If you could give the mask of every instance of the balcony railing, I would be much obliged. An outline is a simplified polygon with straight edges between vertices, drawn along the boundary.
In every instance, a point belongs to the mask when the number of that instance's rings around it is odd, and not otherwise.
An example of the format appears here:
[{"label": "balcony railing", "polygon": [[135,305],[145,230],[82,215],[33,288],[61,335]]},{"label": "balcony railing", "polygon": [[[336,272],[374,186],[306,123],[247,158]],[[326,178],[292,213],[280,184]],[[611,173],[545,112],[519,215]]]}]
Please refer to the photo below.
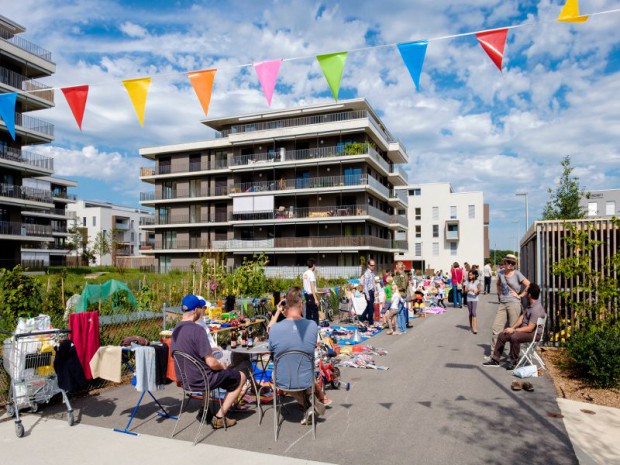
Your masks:
[{"label": "balcony railing", "polygon": [[336,217],[357,216],[369,215],[368,208],[373,208],[366,205],[342,205],[338,206],[328,206],[299,208],[295,207],[284,209],[279,209],[263,212],[247,212],[231,213],[228,218],[232,221],[265,220],[276,219],[322,218]]},{"label": "balcony railing", "polygon": [[245,193],[267,191],[274,191],[293,190],[351,186],[368,185],[377,190],[387,198],[389,195],[389,189],[381,184],[374,178],[365,174],[353,174],[341,176],[331,176],[308,178],[293,178],[268,181],[262,181],[239,183],[235,184],[231,193]]},{"label": "balcony railing", "polygon": [[289,150],[285,150],[266,152],[235,156],[232,160],[232,166],[241,166],[265,163],[279,163],[283,162],[331,158],[349,155],[369,155],[382,166],[385,171],[389,172],[389,164],[370,145],[366,143],[364,153],[347,153],[348,150],[346,145],[313,148],[309,149]]},{"label": "balcony railing", "polygon": [[52,191],[51,195],[55,198],[66,199],[75,201],[78,199],[77,198],[76,194],[69,194],[65,192],[59,191]]},{"label": "balcony railing", "polygon": [[211,222],[215,221],[215,218],[218,214],[223,217],[222,222],[227,222],[227,216],[225,212],[222,213],[218,212],[214,216],[213,220],[209,221],[209,217],[206,213],[201,216],[197,215],[190,215],[189,213],[157,216],[156,219],[155,225],[163,225],[186,224],[204,223]]},{"label": "balcony railing", "polygon": [[52,56],[51,52],[25,39],[20,36],[13,35],[7,31],[0,30],[0,37],[10,43],[51,63],[52,63]]},{"label": "balcony railing", "polygon": [[29,92],[34,96],[47,101],[53,104],[54,102],[54,92],[52,88],[35,80],[30,79],[23,75],[14,71],[0,66],[0,82],[4,83],[14,88]]},{"label": "balcony railing", "polygon": [[408,241],[395,241],[397,240],[393,241],[393,249],[406,250],[408,250]]},{"label": "balcony railing", "polygon": [[15,222],[8,222],[0,221],[0,234],[5,235],[30,236],[41,236],[39,237],[51,236],[52,232],[51,226],[47,225],[42,225],[30,224]]},{"label": "balcony railing", "polygon": [[154,225],[155,223],[155,218],[153,217],[141,217],[139,220],[139,225],[142,226],[147,226]]},{"label": "balcony railing", "polygon": [[7,147],[0,150],[0,159],[8,160],[13,162],[22,163],[35,167],[51,171],[54,169],[53,158],[17,149]]},{"label": "balcony railing", "polygon": [[219,250],[241,249],[258,250],[289,248],[297,249],[306,248],[349,247],[371,247],[385,249],[389,249],[393,248],[392,240],[369,236],[312,236],[310,237],[283,237],[270,239],[254,240],[244,240],[238,239],[218,241],[212,241],[212,249]]},{"label": "balcony railing", "polygon": [[400,165],[392,165],[390,172],[392,174],[397,174],[401,176],[405,181],[408,181],[408,177],[407,173],[404,168]]},{"label": "balcony railing", "polygon": [[[363,272],[359,266],[325,266],[319,265],[321,278],[331,279],[346,278],[358,278]],[[265,277],[278,277],[288,279],[296,279],[304,273],[308,268],[304,266],[299,267],[295,266],[266,266],[264,269]]]},{"label": "balcony railing", "polygon": [[405,227],[408,227],[408,219],[405,217],[401,215],[390,215],[389,222],[391,224],[399,224]]},{"label": "balcony railing", "polygon": [[141,167],[140,170],[140,177],[153,176],[155,175],[155,168],[153,167]]},{"label": "balcony railing", "polygon": [[15,125],[26,129],[31,131],[35,131],[46,135],[53,138],[54,136],[54,125],[52,124],[24,114],[15,112]]},{"label": "balcony railing", "polygon": [[48,203],[52,203],[51,191],[34,188],[2,183],[0,186],[0,197],[18,198],[19,199]]},{"label": "balcony railing", "polygon": [[392,189],[390,192],[390,198],[393,199],[397,199],[401,201],[406,205],[408,204],[407,190],[403,189]]}]

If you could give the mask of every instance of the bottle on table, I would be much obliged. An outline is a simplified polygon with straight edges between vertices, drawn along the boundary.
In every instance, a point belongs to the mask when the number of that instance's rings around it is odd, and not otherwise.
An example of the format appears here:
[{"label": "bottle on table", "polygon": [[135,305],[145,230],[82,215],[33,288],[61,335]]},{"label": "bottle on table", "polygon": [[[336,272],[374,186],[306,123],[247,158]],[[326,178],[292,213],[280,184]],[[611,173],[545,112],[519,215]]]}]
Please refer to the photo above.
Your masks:
[{"label": "bottle on table", "polygon": [[252,329],[252,327],[251,326],[248,330],[247,341],[247,348],[250,349],[254,346],[254,337]]},{"label": "bottle on table", "polygon": [[237,346],[237,331],[233,329],[232,331],[231,329],[231,341],[230,345],[231,349],[235,349]]},{"label": "bottle on table", "polygon": [[247,338],[246,331],[247,330],[243,329],[241,331],[241,346],[243,347],[247,347]]}]

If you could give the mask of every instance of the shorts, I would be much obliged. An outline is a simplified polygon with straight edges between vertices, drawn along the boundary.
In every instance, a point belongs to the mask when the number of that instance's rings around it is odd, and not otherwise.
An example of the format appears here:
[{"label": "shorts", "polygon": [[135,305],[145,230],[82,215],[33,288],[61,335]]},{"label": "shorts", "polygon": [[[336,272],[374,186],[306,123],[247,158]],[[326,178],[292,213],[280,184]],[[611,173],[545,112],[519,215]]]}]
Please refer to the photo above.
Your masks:
[{"label": "shorts", "polygon": [[238,388],[241,382],[241,376],[240,372],[235,370],[226,369],[219,371],[212,371],[209,377],[209,386],[211,390],[218,388],[226,390],[227,392],[231,392]]}]

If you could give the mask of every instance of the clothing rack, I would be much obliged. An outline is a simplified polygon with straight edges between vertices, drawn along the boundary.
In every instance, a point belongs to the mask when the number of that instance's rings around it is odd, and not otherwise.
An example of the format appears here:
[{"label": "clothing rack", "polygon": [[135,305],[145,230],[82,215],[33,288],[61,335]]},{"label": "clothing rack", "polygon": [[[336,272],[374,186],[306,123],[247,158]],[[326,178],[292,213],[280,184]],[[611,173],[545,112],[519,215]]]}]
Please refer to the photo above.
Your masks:
[{"label": "clothing rack", "polygon": [[[147,392],[159,407],[161,411],[156,413],[159,416],[164,418],[177,420],[177,417],[169,414],[149,389],[142,391],[140,396],[124,429],[114,428],[114,431],[134,436],[138,436],[139,434],[134,432],[129,429],[133,420],[144,397]],[[130,362],[129,357],[129,353],[133,353],[135,349],[127,347],[122,349],[123,357],[123,362],[135,377],[135,369]]]}]

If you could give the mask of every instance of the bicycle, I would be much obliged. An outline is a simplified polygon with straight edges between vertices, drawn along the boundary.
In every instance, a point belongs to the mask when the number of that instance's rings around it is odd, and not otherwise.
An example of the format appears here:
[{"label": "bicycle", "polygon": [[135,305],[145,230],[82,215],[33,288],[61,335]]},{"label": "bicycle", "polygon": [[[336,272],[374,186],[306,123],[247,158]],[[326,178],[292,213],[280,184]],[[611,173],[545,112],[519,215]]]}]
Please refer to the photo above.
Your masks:
[{"label": "bicycle", "polygon": [[326,293],[321,295],[319,299],[319,312],[323,312],[325,314],[325,318],[330,321],[334,321],[334,312],[330,305],[328,296],[331,291],[327,291]]}]

